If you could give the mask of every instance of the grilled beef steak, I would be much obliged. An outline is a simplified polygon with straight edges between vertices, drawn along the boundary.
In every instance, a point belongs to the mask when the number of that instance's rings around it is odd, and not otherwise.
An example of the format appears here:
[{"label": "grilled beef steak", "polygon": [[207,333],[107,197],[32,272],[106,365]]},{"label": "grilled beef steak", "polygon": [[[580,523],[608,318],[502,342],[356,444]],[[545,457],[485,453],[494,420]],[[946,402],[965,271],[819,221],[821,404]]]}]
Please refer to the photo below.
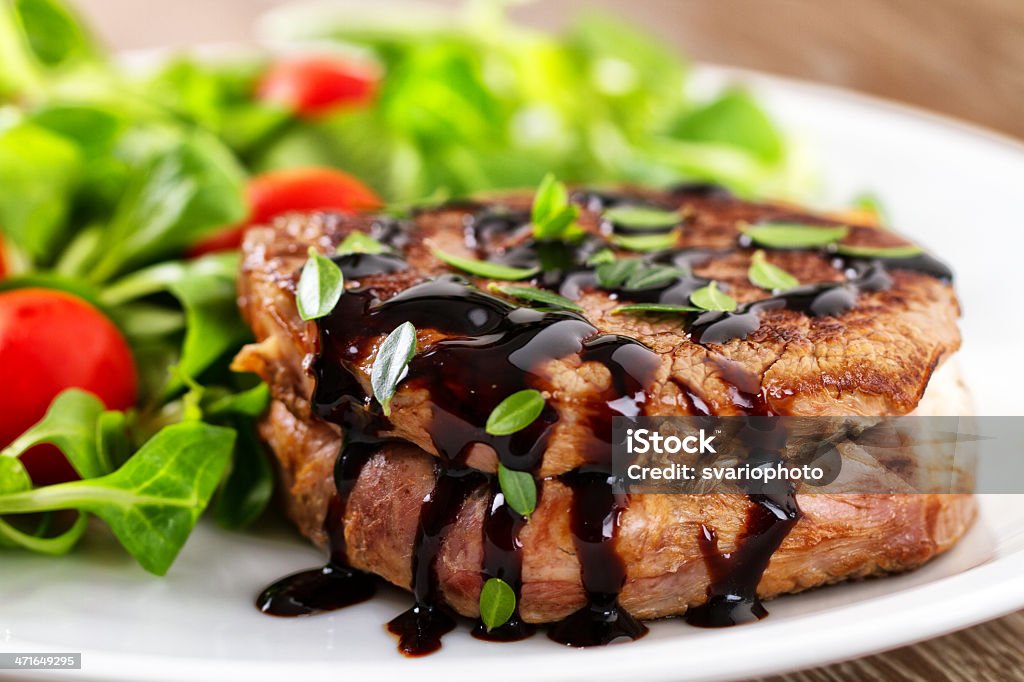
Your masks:
[{"label": "grilled beef steak", "polygon": [[[685,613],[708,625],[759,615],[757,599],[855,577],[914,568],[954,544],[973,520],[973,500],[964,495],[819,495],[769,499],[732,495],[613,495],[608,480],[611,419],[620,415],[903,415],[918,407],[933,372],[959,347],[958,308],[946,267],[868,222],[848,226],[840,248],[768,249],[764,257],[796,277],[802,286],[777,295],[752,285],[747,273],[756,249],[743,227],[767,224],[838,225],[838,221],[785,206],[744,202],[716,189],[689,187],[666,193],[632,191],[610,194],[576,192],[583,234],[566,241],[536,240],[529,223],[530,197],[509,196],[419,211],[410,219],[329,215],[295,216],[247,233],[239,303],[259,342],[240,353],[235,368],[258,373],[270,384],[275,403],[261,430],[279,460],[289,513],[307,536],[332,550],[335,563],[375,574],[413,591],[418,605],[392,626],[420,633],[408,652],[433,648],[423,632],[445,630],[444,608],[475,618],[485,578],[502,578],[517,592],[517,613],[497,636],[521,637],[527,624],[566,619],[551,632],[558,641],[590,645],[644,632],[636,619]],[[335,256],[346,278],[346,292],[331,315],[305,323],[296,312],[295,288],[309,245],[330,254],[347,235],[357,231],[372,235],[391,251]],[[580,310],[530,309],[488,280],[455,273],[436,253],[534,270],[528,284],[573,300]],[[416,326],[419,347],[386,417],[372,397],[370,370],[383,338],[406,320]],[[527,387],[541,391],[547,402],[540,418],[512,436],[491,436],[483,425],[501,400]],[[713,281],[740,304],[736,310],[663,315],[615,311],[625,303],[688,305],[691,294]],[[527,521],[503,504],[493,475],[500,464],[538,478],[539,507]],[[679,210],[679,225],[637,228],[601,218],[610,205]],[[634,270],[621,277],[607,267],[608,250]],[[637,253],[638,244],[662,247],[653,253]]]}]

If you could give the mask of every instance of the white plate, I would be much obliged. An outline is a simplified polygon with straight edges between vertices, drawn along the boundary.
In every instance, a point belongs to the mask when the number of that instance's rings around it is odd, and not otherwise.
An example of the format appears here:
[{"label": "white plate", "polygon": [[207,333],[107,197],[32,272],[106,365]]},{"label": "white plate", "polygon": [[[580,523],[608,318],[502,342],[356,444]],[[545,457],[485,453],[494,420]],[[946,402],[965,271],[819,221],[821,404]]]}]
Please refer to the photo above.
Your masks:
[{"label": "white plate", "polygon": [[[658,680],[739,678],[816,665],[878,651],[964,627],[1024,607],[1024,510],[1021,496],[985,496],[978,524],[953,551],[912,574],[823,589],[770,602],[771,617],[761,622],[727,630],[700,630],[676,620],[654,623],[649,636],[639,642],[586,651],[563,649],[542,636],[516,644],[487,644],[468,637],[465,626],[445,640],[443,651],[421,660],[403,660],[382,625],[408,605],[408,597],[394,592],[334,614],[295,620],[271,619],[252,607],[253,596],[271,579],[318,563],[319,555],[284,527],[253,535],[228,534],[206,523],[199,528],[166,579],[148,577],[101,532],[91,534],[80,550],[62,560],[5,552],[0,567],[0,651],[83,651],[83,671],[63,675],[96,680],[384,680],[412,674],[419,681],[625,679]],[[727,77],[746,81],[786,126],[805,138],[821,157],[826,183],[822,204],[840,206],[865,189],[880,194],[900,229],[918,238],[955,266],[964,306],[964,347],[960,358],[974,389],[980,414],[1024,414],[1022,365],[1010,359],[1024,334],[1024,316],[1000,280],[1020,273],[1024,251],[1024,146],[994,134],[902,107],[837,90],[743,72],[709,68],[701,71],[700,81],[718,85]]]}]

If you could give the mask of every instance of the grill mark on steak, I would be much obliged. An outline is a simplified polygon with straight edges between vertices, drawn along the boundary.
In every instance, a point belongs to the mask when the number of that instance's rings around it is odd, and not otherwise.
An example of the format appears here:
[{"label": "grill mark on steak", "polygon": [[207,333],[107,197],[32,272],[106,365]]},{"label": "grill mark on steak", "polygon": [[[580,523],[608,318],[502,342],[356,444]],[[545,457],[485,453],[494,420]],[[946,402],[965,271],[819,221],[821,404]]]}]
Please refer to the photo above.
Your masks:
[{"label": "grill mark on steak", "polygon": [[[609,373],[603,388],[564,403],[576,417],[570,427],[583,426],[583,463],[597,470],[564,474],[562,480],[572,492],[571,527],[588,604],[550,632],[555,641],[585,646],[641,636],[647,629],[619,606],[618,595],[627,576],[614,547],[619,516],[629,506],[626,496],[612,496],[606,473],[611,459],[611,416],[642,414],[658,394],[654,382],[662,364],[657,354],[628,335],[605,334],[580,315],[518,309],[451,278],[414,284],[438,273],[438,264],[425,255],[424,236],[445,237],[445,211],[461,216],[461,245],[476,255],[519,267],[541,266],[544,271],[532,283],[578,299],[594,295],[594,271],[582,264],[605,243],[594,234],[614,229],[589,216],[590,232],[577,246],[532,240],[526,211],[472,203],[415,215],[415,221],[377,220],[368,227],[371,234],[407,257],[350,255],[335,258],[356,288],[347,291],[339,308],[320,324],[313,413],[340,425],[346,438],[371,446],[401,435],[368,396],[363,379],[380,337],[407,320],[427,335],[425,352],[414,358],[403,386],[427,394],[433,415],[423,425],[441,462],[435,485],[421,510],[412,563],[415,606],[388,625],[403,638],[399,648],[410,654],[430,653],[454,623],[443,605],[435,563],[447,533],[467,498],[482,484],[484,474],[466,469],[478,444],[486,445],[506,467],[538,473],[550,440],[567,411],[548,405],[543,416],[526,430],[496,439],[482,429],[492,408],[506,396],[529,385],[556,396],[561,389],[548,365],[576,357],[577,367],[602,366]],[[894,282],[880,261],[858,258],[836,258],[821,250],[816,257],[830,271],[826,281],[766,299],[761,292],[732,313],[703,313],[691,322],[690,340],[714,348],[748,338],[779,313],[835,318],[853,309],[862,293],[885,292]],[[650,262],[666,261],[682,267],[685,273],[661,286],[637,291],[620,288],[608,293],[622,300],[686,303],[692,291],[719,277],[712,271],[747,246],[735,237],[735,222],[807,218],[794,211],[740,202],[705,187],[692,187],[661,197],[659,206],[681,198],[716,207],[708,213],[687,204],[688,228],[707,243],[646,258]],[[801,514],[792,495],[786,492],[777,498],[755,498],[733,553],[719,556],[713,529],[700,535],[711,577],[706,607],[693,617],[709,625],[735,619],[737,601],[758,617],[764,613],[755,590],[771,557]],[[483,573],[508,575],[521,600],[521,520],[509,522],[509,509],[491,497],[492,513],[484,518],[484,537],[499,539],[484,556]],[[774,413],[762,378],[783,359],[792,339],[782,338],[782,349],[756,377],[727,358],[708,354],[737,412],[749,414]],[[889,261],[895,268],[949,281],[948,268],[925,256]],[[654,204],[651,198],[576,193],[575,198],[593,208],[621,202]],[[517,612],[507,631],[492,638],[514,639],[526,634]],[[709,403],[687,387],[683,396],[692,408]],[[744,281],[726,284],[741,299],[752,295]],[[662,385],[690,387],[688,380],[661,376]],[[872,240],[878,230],[853,229],[854,238]],[[733,243],[727,243],[721,221],[732,221]],[[813,216],[804,222],[835,223]],[[813,261],[797,274],[820,267]]]}]

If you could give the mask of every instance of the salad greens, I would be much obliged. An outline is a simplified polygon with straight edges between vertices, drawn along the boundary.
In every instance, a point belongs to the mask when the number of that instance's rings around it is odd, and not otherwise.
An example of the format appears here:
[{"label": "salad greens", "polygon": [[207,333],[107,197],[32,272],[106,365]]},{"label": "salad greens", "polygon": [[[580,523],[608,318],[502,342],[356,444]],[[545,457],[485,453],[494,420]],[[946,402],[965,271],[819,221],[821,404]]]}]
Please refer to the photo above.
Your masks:
[{"label": "salad greens", "polygon": [[348,7],[343,11],[286,19],[270,27],[272,39],[295,43],[335,44],[369,52],[386,73],[374,106],[292,128],[259,160],[260,168],[317,163],[342,166],[368,182],[389,201],[424,196],[441,187],[455,195],[492,188],[535,186],[547,172],[572,182],[632,182],[658,185],[685,180],[720,181],[743,195],[797,196],[808,187],[807,165],[749,93],[735,88],[710,101],[698,101],[687,95],[687,66],[675,51],[619,19],[588,13],[558,36],[510,24],[493,3],[474,2],[440,21],[396,22],[385,13]]},{"label": "salad greens", "polygon": [[[139,375],[139,403],[129,412],[106,410],[97,398],[76,389],[58,395],[44,419],[0,452],[0,544],[50,554],[69,552],[83,535],[90,515],[100,517],[146,570],[165,573],[203,510],[212,505],[214,519],[228,528],[241,528],[260,517],[272,494],[272,472],[254,427],[270,401],[267,389],[253,377],[230,372],[230,360],[250,336],[235,303],[236,252],[195,257],[194,246],[248,220],[247,180],[266,170],[314,165],[341,168],[372,187],[394,206],[492,189],[543,185],[531,215],[538,237],[572,239],[577,214],[561,181],[665,184],[690,180],[720,181],[742,195],[794,196],[808,177],[802,160],[749,93],[734,89],[707,103],[687,96],[687,66],[673,51],[613,19],[589,16],[558,36],[511,25],[498,2],[477,2],[445,21],[385,25],[379,13],[359,21],[319,19],[275,28],[295,45],[312,39],[373,61],[381,77],[371,103],[305,117],[253,95],[274,57],[263,53],[213,60],[182,56],[142,65],[108,55],[63,0],[14,0],[0,4],[0,248],[4,273],[0,291],[28,287],[60,288],[93,304],[116,324],[130,345]],[[299,306],[308,320],[330,312],[344,288],[339,269],[329,258],[316,254],[300,284]],[[68,459],[82,480],[35,488],[18,457],[41,442],[56,446]],[[593,257],[602,286],[650,286],[668,275],[603,251]],[[437,257],[469,273],[504,280],[524,279],[536,273],[436,252]],[[672,234],[619,237],[620,245],[639,252],[666,248],[676,236]],[[548,305],[571,307],[528,287],[504,287],[505,295]],[[544,407],[532,394],[506,417],[517,424]],[[353,235],[339,252],[380,252],[381,244]],[[620,221],[661,225],[669,216],[620,212]],[[380,374],[383,400],[401,377],[389,370]],[[404,332],[399,360],[411,346]]]},{"label": "salad greens", "polygon": [[99,477],[27,490],[14,491],[0,497],[0,514],[45,512],[71,508],[95,514],[106,521],[120,541],[145,569],[162,576],[167,571],[219,483],[232,452],[235,434],[231,429],[195,422],[184,422],[166,427],[142,446],[128,462],[115,472]]}]

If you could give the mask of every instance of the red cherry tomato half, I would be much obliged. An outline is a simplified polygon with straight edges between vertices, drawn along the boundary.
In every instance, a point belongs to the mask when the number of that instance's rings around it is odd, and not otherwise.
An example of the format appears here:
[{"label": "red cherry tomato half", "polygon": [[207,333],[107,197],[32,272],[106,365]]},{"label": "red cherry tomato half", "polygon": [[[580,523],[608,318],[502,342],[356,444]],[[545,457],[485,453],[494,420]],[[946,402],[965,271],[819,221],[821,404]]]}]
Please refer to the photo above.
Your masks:
[{"label": "red cherry tomato half", "polygon": [[327,211],[354,212],[380,208],[383,204],[376,194],[353,176],[334,169],[318,167],[276,170],[253,178],[248,185],[247,191],[251,214],[245,225],[228,228],[201,241],[188,251],[189,257],[197,257],[208,253],[233,249],[240,246],[244,230],[251,225],[267,224],[278,216],[291,212]]},{"label": "red cherry tomato half", "polygon": [[375,74],[369,66],[347,58],[335,56],[313,55],[309,56],[286,58],[272,65],[263,76],[257,87],[257,96],[262,101],[283,106],[301,116],[316,117],[341,107],[367,105],[375,96],[377,79]]},{"label": "red cherry tomato half", "polygon": [[[5,446],[43,417],[51,402],[62,391],[69,388],[79,388],[96,394],[109,409],[126,410],[136,402],[137,374],[129,346],[115,325],[95,308],[78,298],[62,292],[42,289],[22,289],[0,293],[0,373],[3,383],[0,393],[0,447]],[[44,485],[76,479],[77,475],[60,452],[48,445],[30,449],[20,457],[36,485]]]}]

